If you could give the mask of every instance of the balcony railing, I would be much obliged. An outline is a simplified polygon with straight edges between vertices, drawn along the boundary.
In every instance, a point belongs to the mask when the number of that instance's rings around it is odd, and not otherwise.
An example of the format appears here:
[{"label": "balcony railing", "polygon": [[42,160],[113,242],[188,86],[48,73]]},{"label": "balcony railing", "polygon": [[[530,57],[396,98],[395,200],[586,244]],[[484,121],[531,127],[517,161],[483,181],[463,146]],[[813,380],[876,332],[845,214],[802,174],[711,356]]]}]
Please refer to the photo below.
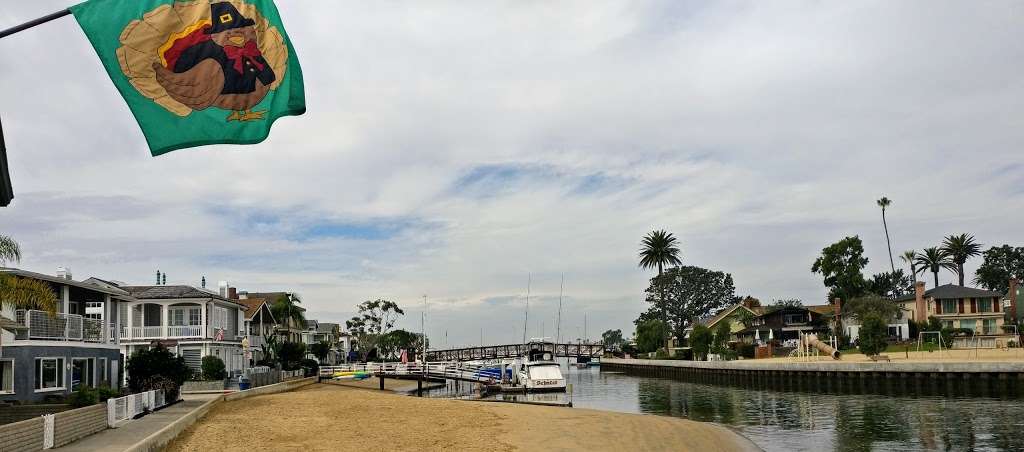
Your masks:
[{"label": "balcony railing", "polygon": [[17,310],[16,315],[16,321],[26,327],[27,331],[18,334],[23,338],[45,340],[82,341],[93,342],[103,342],[103,320],[86,318],[79,315],[61,313],[51,316],[44,311],[32,310]]},{"label": "balcony railing", "polygon": [[203,328],[199,325],[186,325],[182,326],[168,326],[168,337],[202,337]]}]

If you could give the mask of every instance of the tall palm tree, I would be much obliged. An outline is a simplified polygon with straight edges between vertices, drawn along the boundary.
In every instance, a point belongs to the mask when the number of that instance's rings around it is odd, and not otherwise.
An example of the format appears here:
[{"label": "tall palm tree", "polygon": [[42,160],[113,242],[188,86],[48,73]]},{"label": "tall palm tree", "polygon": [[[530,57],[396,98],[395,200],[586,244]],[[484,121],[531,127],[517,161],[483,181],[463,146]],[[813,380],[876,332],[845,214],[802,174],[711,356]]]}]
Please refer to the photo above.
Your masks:
[{"label": "tall palm tree", "polygon": [[916,260],[918,255],[915,250],[908,250],[903,252],[900,256],[901,260],[905,263],[909,264],[911,269],[910,276],[916,280],[917,275],[917,271]]},{"label": "tall palm tree", "polygon": [[876,202],[879,207],[881,207],[882,213],[883,225],[885,232],[887,243],[888,250],[892,272],[895,273],[895,268],[892,253],[890,239],[887,228],[886,215],[885,217],[886,208],[892,204],[892,201],[886,197],[883,197],[877,200]]},{"label": "tall palm tree", "polygon": [[[32,279],[16,277],[8,274],[0,274],[0,305],[10,306],[16,309],[36,309],[46,311],[52,316],[56,314],[58,302],[57,296],[49,284],[43,281]],[[20,247],[16,241],[5,235],[0,235],[0,266],[4,266],[9,262],[20,263],[21,253]]]},{"label": "tall palm tree", "polygon": [[944,240],[942,245],[942,249],[949,257],[953,265],[951,268],[958,276],[960,286],[964,286],[965,275],[964,272],[964,265],[967,259],[981,254],[982,245],[976,242],[972,235],[964,234],[947,236]]},{"label": "tall palm tree", "polygon": [[639,266],[644,269],[657,268],[659,276],[662,276],[664,265],[679,265],[682,261],[678,258],[680,251],[676,245],[678,240],[672,234],[662,230],[657,230],[649,233],[643,238],[639,254],[640,260]]},{"label": "tall palm tree", "polygon": [[286,323],[288,318],[301,329],[305,329],[305,318],[302,310],[296,305],[302,301],[292,294],[282,294],[275,299],[271,305],[271,311],[275,319],[279,319],[279,321]]},{"label": "tall palm tree", "polygon": [[949,268],[953,264],[944,250],[936,247],[923,248],[923,253],[917,255],[916,260],[917,265],[919,265],[918,272],[922,274],[929,272],[933,273],[935,286],[938,287],[938,273],[941,268]]}]

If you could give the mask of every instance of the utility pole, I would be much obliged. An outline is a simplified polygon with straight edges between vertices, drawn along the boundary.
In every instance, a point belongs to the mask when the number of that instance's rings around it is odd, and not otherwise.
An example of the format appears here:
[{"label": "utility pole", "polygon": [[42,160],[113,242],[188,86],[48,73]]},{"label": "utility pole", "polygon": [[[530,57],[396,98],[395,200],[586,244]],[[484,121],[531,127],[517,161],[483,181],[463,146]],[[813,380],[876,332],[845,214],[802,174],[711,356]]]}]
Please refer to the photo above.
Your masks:
[{"label": "utility pole", "polygon": [[525,344],[527,343],[528,315],[529,303],[530,293],[532,281],[532,274],[528,272],[528,291],[526,299],[526,306],[524,322],[523,339],[522,343]]}]

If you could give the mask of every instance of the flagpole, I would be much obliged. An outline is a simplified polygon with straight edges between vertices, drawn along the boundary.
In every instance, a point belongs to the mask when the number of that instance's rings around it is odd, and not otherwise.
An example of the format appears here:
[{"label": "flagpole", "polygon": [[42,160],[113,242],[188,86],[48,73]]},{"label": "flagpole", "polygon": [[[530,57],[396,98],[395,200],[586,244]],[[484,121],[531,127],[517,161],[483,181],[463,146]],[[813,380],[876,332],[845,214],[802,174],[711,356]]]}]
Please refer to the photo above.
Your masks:
[{"label": "flagpole", "polygon": [[0,38],[2,38],[39,25],[71,14],[70,9],[65,9],[24,23],[4,30],[0,31]]}]

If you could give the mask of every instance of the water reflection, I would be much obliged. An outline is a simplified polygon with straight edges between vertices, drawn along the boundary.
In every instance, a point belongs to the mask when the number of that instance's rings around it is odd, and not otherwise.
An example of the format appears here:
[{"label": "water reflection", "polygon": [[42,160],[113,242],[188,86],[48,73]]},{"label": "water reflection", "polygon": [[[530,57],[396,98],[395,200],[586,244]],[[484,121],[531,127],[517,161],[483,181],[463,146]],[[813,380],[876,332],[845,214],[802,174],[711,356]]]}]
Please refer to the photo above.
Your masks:
[{"label": "water reflection", "polygon": [[[563,371],[572,387],[572,394],[504,395],[499,397],[541,401],[571,401],[575,407],[672,416],[719,423],[735,429],[767,451],[885,451],[950,450],[1009,451],[1024,450],[1024,400],[1017,385],[996,381],[983,382],[938,380],[852,383],[790,384],[781,390],[769,383],[715,384],[689,382],[672,379],[629,375],[592,368],[583,370],[563,366]],[[472,386],[449,384],[449,389],[433,392],[433,396],[474,396]]]}]

